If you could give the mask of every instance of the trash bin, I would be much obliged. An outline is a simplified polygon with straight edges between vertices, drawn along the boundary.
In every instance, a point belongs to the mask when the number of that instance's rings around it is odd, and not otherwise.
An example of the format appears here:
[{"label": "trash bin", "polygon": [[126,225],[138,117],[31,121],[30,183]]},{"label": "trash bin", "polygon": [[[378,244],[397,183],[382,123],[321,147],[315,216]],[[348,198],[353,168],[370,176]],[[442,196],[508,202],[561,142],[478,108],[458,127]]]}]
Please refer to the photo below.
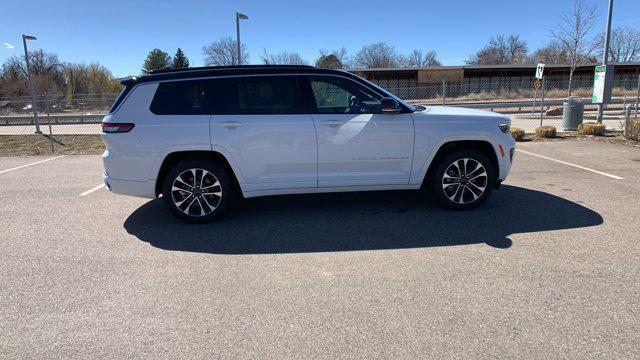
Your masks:
[{"label": "trash bin", "polygon": [[578,126],[583,122],[584,102],[583,98],[579,97],[569,97],[563,104],[563,127],[565,131],[573,131],[577,130]]}]

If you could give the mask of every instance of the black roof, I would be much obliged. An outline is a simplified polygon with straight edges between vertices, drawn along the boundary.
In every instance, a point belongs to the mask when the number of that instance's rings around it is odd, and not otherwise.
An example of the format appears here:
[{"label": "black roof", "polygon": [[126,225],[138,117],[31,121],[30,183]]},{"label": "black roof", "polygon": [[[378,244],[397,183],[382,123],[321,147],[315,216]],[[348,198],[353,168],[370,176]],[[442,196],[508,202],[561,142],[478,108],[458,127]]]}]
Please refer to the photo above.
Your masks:
[{"label": "black roof", "polygon": [[323,69],[305,65],[242,65],[240,66],[224,66],[200,67],[154,70],[148,74],[120,79],[120,82],[124,85],[130,85],[138,83],[149,82],[163,80],[172,80],[192,78],[237,75],[270,74],[282,74],[303,72],[307,73],[330,74],[338,74],[354,78],[358,77],[346,71],[339,70]]}]

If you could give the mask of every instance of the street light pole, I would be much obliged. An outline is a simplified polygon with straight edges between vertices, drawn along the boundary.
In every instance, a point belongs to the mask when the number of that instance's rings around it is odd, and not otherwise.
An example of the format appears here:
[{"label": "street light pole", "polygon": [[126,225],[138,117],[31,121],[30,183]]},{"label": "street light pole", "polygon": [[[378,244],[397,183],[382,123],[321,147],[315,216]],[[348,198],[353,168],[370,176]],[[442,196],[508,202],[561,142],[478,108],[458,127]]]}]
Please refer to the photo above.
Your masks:
[{"label": "street light pole", "polygon": [[40,126],[38,117],[37,112],[36,97],[31,76],[30,71],[29,58],[26,40],[36,40],[37,38],[33,36],[23,34],[22,36],[25,55],[26,70],[27,74],[29,87],[31,95],[32,101],[32,108],[34,116],[34,121],[36,129],[35,134],[41,134]]},{"label": "street light pole", "polygon": [[[605,36],[604,51],[602,61],[602,65],[606,67],[608,63],[609,52],[610,40],[611,27],[613,4],[613,0],[609,0],[608,15]],[[600,103],[598,107],[597,122],[602,123],[603,117],[604,103]]]},{"label": "street light pole", "polygon": [[245,15],[240,13],[236,12],[236,22],[237,42],[237,65],[242,65],[241,51],[240,32],[240,28],[239,23],[241,19],[248,19],[248,16]]}]

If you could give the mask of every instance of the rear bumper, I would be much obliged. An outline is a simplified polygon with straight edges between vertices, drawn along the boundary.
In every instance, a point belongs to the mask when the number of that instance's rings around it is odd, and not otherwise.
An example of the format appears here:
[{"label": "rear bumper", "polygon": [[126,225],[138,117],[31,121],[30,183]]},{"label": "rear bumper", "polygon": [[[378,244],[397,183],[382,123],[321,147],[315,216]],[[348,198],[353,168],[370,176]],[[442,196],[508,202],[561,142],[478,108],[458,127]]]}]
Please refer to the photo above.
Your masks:
[{"label": "rear bumper", "polygon": [[142,181],[121,180],[110,178],[107,172],[103,173],[103,174],[103,180],[108,190],[115,193],[125,195],[147,198],[155,198],[155,180]]}]

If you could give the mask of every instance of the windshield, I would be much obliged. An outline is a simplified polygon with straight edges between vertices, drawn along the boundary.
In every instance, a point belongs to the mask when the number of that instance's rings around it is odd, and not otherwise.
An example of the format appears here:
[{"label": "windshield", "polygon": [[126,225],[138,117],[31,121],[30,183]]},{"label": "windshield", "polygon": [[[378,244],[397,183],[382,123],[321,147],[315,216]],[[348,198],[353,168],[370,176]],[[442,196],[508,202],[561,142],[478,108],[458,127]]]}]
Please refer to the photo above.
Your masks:
[{"label": "windshield", "polygon": [[377,90],[388,96],[393,98],[410,109],[412,112],[419,111],[421,110],[417,109],[416,108],[416,107],[405,102],[401,99],[388,91],[385,89],[372,82],[365,79],[362,80],[364,80],[373,87]]}]

